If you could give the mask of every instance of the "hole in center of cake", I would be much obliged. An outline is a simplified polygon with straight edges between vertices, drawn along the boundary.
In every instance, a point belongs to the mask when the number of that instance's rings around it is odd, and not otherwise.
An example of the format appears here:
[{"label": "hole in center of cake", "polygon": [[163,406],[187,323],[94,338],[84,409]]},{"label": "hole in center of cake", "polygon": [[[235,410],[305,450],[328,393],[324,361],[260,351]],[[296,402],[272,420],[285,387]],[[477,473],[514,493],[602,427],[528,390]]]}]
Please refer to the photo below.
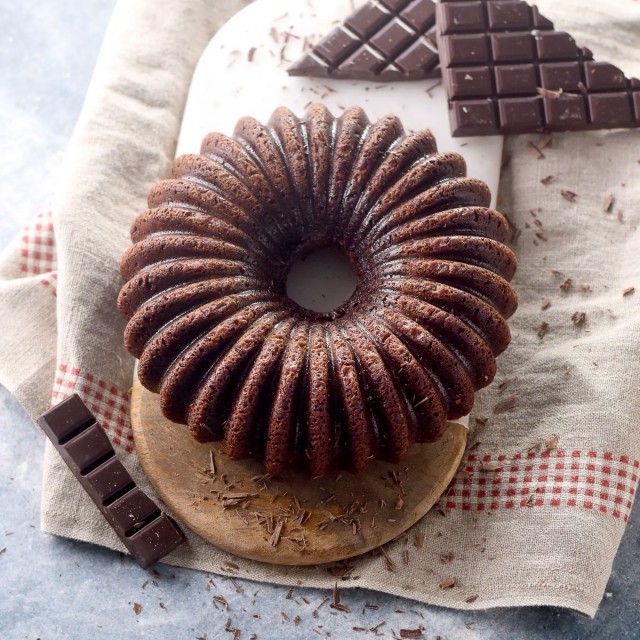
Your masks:
[{"label": "hole in center of cake", "polygon": [[351,298],[358,284],[359,279],[346,254],[338,246],[329,246],[312,250],[293,262],[287,275],[286,284],[286,294],[295,302],[302,307],[320,313],[326,313],[336,310]]}]

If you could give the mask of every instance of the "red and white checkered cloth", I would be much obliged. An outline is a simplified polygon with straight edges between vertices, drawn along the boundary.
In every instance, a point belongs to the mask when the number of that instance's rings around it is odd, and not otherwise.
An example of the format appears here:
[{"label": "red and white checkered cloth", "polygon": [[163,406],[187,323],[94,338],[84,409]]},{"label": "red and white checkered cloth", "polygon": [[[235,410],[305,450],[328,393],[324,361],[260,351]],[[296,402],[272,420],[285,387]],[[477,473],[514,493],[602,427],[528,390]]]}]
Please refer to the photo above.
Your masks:
[{"label": "red and white checkered cloth", "polygon": [[[497,382],[476,396],[469,452],[437,509],[415,526],[427,541],[404,570],[390,573],[382,558],[372,554],[357,561],[359,580],[344,584],[381,590],[444,606],[464,608],[545,604],[570,607],[591,615],[597,610],[638,484],[640,449],[638,390],[640,386],[640,207],[640,131],[558,134],[541,159],[527,151],[526,138],[507,138],[499,204],[514,223],[519,270],[514,283],[521,301],[512,322],[513,344],[500,358]],[[121,283],[117,264],[129,242],[128,227],[135,214],[144,209],[148,187],[169,172],[190,79],[197,59],[219,22],[218,10],[230,15],[243,1],[224,3],[224,10],[212,0],[128,0],[117,7],[84,110],[70,146],[53,206],[36,219],[0,258],[0,354],[0,381],[12,390],[34,417],[75,390],[98,416],[138,484],[153,495],[136,456],[129,420],[129,393],[134,363],[122,345],[124,322],[114,306]],[[122,549],[119,542],[51,447],[46,448],[42,499],[42,527],[45,531]],[[541,8],[590,46],[607,47],[610,59],[625,40],[624,20],[637,18],[638,5],[602,11],[597,34],[581,17],[577,0],[557,4],[540,0]],[[292,568],[269,566],[233,558],[240,576],[278,583],[330,587],[334,579],[323,567]],[[172,554],[168,561],[213,572],[231,558],[190,533],[189,543]],[[627,74],[640,73],[640,52],[625,48]],[[402,539],[388,545],[387,554],[399,560],[406,544]],[[437,585],[444,576],[455,576],[456,587],[444,590]],[[615,197],[610,213],[601,207],[610,192]],[[572,323],[575,312],[585,312],[586,322]],[[561,196],[564,189],[578,194],[571,202]],[[439,554],[451,559],[444,567]]]}]

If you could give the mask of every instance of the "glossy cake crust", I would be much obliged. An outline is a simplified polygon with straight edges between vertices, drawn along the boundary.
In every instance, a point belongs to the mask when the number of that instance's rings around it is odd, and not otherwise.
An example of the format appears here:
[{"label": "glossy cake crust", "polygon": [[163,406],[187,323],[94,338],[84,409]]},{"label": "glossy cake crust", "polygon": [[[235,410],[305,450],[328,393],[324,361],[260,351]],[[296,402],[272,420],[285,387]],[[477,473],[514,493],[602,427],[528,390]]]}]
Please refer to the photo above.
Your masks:
[{"label": "glossy cake crust", "polygon": [[[130,229],[134,245],[122,256],[121,273],[126,282],[119,295],[118,308],[128,319],[125,335],[126,348],[139,360],[138,376],[144,386],[160,395],[162,410],[170,420],[187,424],[198,441],[222,440],[231,458],[257,457],[274,475],[295,466],[315,476],[339,467],[362,472],[373,459],[403,460],[411,443],[438,440],[448,420],[470,412],[475,391],[489,384],[495,375],[495,357],[507,347],[510,337],[506,319],[516,310],[517,298],[509,283],[516,269],[515,255],[503,244],[509,227],[503,215],[487,208],[491,198],[485,183],[465,177],[465,160],[455,153],[439,153],[429,131],[407,134],[395,115],[370,123],[362,109],[354,106],[336,118],[318,103],[300,120],[286,108],[277,109],[266,126],[251,118],[241,118],[231,138],[214,132],[204,139],[200,155],[185,155],[175,160],[171,179],[156,184],[149,193],[149,209],[138,216]],[[347,303],[327,314],[303,309],[286,296],[286,277],[292,262],[316,247],[341,246],[359,275],[359,285]]]}]

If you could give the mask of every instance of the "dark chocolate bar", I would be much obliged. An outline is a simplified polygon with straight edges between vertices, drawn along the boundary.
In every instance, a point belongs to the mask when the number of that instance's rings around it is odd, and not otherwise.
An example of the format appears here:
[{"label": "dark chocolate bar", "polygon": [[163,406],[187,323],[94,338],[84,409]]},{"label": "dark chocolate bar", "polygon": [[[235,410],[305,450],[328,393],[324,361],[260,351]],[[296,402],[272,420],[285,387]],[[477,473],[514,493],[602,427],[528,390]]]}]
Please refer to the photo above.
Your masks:
[{"label": "dark chocolate bar", "polygon": [[431,0],[371,0],[357,10],[288,69],[289,75],[358,79],[382,82],[436,78],[440,76],[436,43],[435,14],[435,3]]},{"label": "dark chocolate bar", "polygon": [[538,8],[520,0],[441,0],[436,11],[439,50],[444,82],[448,94],[452,135],[465,136],[552,131],[640,127],[640,81],[626,78],[618,68],[608,63],[594,61],[590,50],[578,47],[569,33],[555,30],[552,22],[539,13]]},{"label": "dark chocolate bar", "polygon": [[140,490],[118,458],[104,430],[76,393],[41,416],[38,422],[74,475],[79,481],[137,562],[144,568],[156,562],[184,542],[184,534],[172,518],[160,510],[157,505]]}]

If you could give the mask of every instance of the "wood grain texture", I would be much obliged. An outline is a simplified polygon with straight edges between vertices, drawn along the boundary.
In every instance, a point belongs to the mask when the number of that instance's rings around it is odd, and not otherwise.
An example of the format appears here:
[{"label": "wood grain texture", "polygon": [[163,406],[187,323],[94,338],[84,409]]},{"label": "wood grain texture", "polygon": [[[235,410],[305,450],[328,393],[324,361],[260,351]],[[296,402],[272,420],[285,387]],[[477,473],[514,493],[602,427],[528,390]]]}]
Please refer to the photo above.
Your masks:
[{"label": "wood grain texture", "polygon": [[[162,415],[157,396],[144,388],[135,377],[132,393],[132,423],[137,452],[146,473],[160,496],[182,522],[207,541],[219,548],[241,557],[282,565],[308,565],[336,561],[364,553],[397,537],[423,517],[436,502],[449,483],[459,464],[466,445],[467,430],[462,424],[450,423],[442,439],[438,443],[414,445],[406,462],[400,465],[376,462],[362,476],[344,473],[325,478],[312,479],[297,473],[277,479],[266,477],[260,464],[255,461],[232,461],[226,456],[220,443],[198,443],[191,436],[185,426],[172,423]],[[215,472],[210,468],[213,456]]]}]

